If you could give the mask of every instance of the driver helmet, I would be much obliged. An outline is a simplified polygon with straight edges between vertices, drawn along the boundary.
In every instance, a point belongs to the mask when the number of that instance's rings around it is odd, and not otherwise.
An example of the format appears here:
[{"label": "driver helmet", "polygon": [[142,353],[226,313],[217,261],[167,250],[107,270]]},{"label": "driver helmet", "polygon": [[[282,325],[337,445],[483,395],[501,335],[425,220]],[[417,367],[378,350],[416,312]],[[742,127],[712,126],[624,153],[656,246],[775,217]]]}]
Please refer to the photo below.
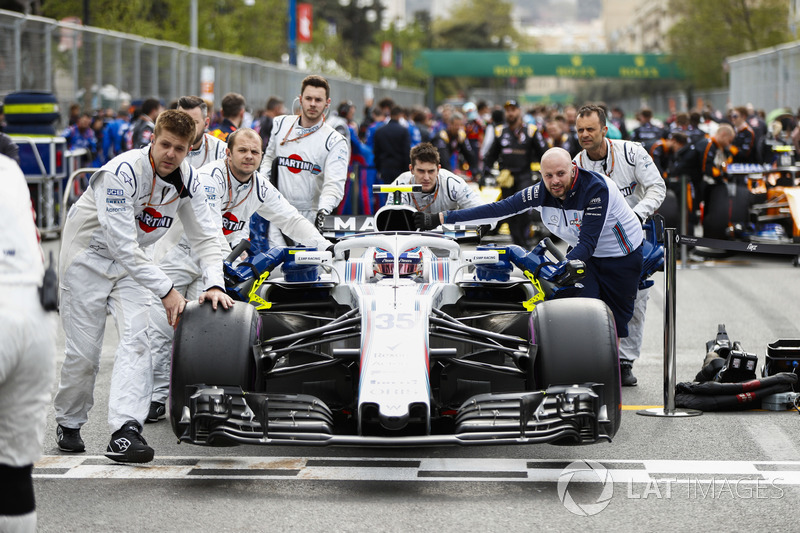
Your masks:
[{"label": "driver helmet", "polygon": [[[402,252],[398,260],[399,276],[404,277],[411,277],[421,275],[423,270],[422,255],[420,247],[416,247]],[[394,272],[394,257],[392,253],[382,248],[376,248],[374,255],[374,272],[386,276],[393,276]]]}]

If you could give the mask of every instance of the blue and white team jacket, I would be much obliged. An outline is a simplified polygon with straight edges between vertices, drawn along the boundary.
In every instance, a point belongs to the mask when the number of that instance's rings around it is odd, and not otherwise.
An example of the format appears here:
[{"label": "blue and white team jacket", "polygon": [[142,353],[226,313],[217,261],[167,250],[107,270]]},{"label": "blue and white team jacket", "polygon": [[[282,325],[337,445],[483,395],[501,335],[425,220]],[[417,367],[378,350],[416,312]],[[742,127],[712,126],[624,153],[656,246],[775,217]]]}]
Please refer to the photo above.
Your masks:
[{"label": "blue and white team jacket", "polygon": [[585,261],[592,257],[623,257],[637,249],[642,244],[643,234],[640,220],[628,205],[615,183],[606,176],[577,167],[575,181],[563,202],[552,196],[546,189],[543,182],[539,182],[501,201],[467,209],[445,212],[445,223],[469,222],[476,224],[486,224],[533,209],[539,211],[543,222],[551,232],[568,243],[572,248],[567,255],[567,259],[579,259]]}]

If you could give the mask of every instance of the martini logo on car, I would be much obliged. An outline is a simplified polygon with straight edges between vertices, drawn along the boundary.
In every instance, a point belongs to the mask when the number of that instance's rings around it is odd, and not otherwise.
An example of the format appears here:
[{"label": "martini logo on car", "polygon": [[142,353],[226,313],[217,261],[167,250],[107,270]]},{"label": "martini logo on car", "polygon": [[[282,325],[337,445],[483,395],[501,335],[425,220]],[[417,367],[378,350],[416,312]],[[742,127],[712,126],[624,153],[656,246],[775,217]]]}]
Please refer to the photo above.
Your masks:
[{"label": "martini logo on car", "polygon": [[293,154],[287,157],[278,157],[278,165],[286,167],[292,173],[297,174],[304,170],[310,171],[312,175],[318,175],[322,170],[320,166],[304,160],[298,154]]},{"label": "martini logo on car", "polygon": [[140,229],[146,233],[149,233],[159,228],[163,228],[167,229],[171,227],[173,221],[173,217],[164,216],[160,213],[151,207],[146,207],[136,218],[138,221]]},{"label": "martini logo on car", "polygon": [[226,235],[239,231],[244,227],[245,221],[239,221],[235,215],[231,212],[227,212],[223,214],[222,221],[223,234]]}]

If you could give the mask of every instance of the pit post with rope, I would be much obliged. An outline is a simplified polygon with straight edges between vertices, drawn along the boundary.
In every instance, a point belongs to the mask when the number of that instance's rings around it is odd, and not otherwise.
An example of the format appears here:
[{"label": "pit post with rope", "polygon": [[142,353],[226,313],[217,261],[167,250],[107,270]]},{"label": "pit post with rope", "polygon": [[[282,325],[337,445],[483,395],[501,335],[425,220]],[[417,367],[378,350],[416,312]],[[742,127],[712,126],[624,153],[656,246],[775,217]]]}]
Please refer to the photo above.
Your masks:
[{"label": "pit post with rope", "polygon": [[664,243],[664,251],[665,257],[664,266],[665,270],[664,323],[664,404],[663,408],[652,408],[638,411],[637,414],[645,416],[668,417],[692,417],[702,415],[701,411],[689,409],[675,408],[675,389],[677,380],[676,357],[675,330],[676,295],[676,256],[675,252],[677,241],[675,228],[665,228]]}]

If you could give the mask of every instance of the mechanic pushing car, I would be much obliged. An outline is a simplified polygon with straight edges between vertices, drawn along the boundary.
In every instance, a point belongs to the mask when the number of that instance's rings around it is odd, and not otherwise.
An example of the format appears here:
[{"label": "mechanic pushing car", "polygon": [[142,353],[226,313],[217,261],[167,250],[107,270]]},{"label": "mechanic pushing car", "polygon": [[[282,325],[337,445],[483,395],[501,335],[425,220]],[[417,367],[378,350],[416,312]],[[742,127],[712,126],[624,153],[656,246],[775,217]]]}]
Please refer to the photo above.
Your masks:
[{"label": "mechanic pushing car", "polygon": [[[177,291],[191,300],[198,298],[202,290],[200,286],[202,279],[200,267],[190,256],[190,246],[179,220],[174,222],[167,235],[179,232],[182,236],[179,242],[169,238],[159,240],[156,246],[157,251],[167,241],[172,253],[156,253],[155,260],[159,268],[168,275]],[[178,101],[178,110],[186,112],[194,120],[196,131],[185,160],[194,168],[198,170],[201,166],[225,157],[227,142],[205,132],[209,125],[208,108],[204,100],[196,96],[183,96]],[[151,403],[146,422],[154,422],[165,417],[165,402],[158,404]],[[150,308],[152,322],[154,316],[165,317],[163,307],[156,302]],[[213,188],[213,184],[204,183],[201,185],[209,191],[208,187]],[[150,344],[152,350],[153,338],[151,332]],[[207,198],[210,202],[212,194],[207,194]],[[154,376],[157,371],[154,365]],[[157,364],[154,357],[153,365]],[[198,178],[204,178],[197,173]]]},{"label": "mechanic pushing car", "polygon": [[64,227],[60,257],[60,309],[65,335],[65,353],[58,393],[54,400],[58,448],[68,452],[82,452],[86,449],[79,433],[94,402],[93,395],[108,310],[114,318],[121,338],[115,356],[109,401],[108,421],[113,433],[107,449],[107,457],[120,462],[150,462],[155,453],[141,435],[141,426],[148,413],[152,388],[152,372],[147,340],[148,321],[151,292],[161,299],[169,323],[174,326],[186,304],[185,298],[152,260],[149,247],[166,234],[167,229],[179,218],[200,261],[207,290],[200,295],[199,302],[210,300],[214,309],[232,307],[233,301],[224,291],[219,230],[195,172],[185,160],[195,132],[194,120],[185,112],[170,109],[158,116],[151,145],[121,154],[92,175],[89,187],[70,212]]},{"label": "mechanic pushing car", "polygon": [[[422,188],[422,193],[401,193],[400,198],[401,203],[412,207],[421,212],[434,213],[446,210],[468,208],[484,204],[479,194],[473,189],[460,177],[445,169],[441,169],[439,152],[431,143],[421,143],[410,150],[410,160],[409,171],[398,176],[391,185],[395,186],[419,184]],[[390,195],[388,202],[393,201]]]},{"label": "mechanic pushing car", "polygon": [[[223,255],[229,254],[233,246],[243,240],[247,240],[249,231],[247,224],[253,213],[257,213],[295,241],[322,250],[334,245],[320,235],[313,225],[292,206],[258,170],[262,156],[260,135],[252,129],[240,128],[229,135],[225,158],[212,162],[198,170],[198,179],[205,186],[208,202],[212,207],[217,227],[221,229],[226,241],[222,244]],[[155,256],[160,268],[169,275],[178,291],[193,300],[198,291],[202,272],[196,254],[189,249],[189,242],[185,239],[182,225],[176,223],[156,245]],[[150,310],[150,347],[153,360],[153,393],[147,421],[152,423],[165,418],[166,402],[169,391],[170,359],[174,330],[167,321],[162,307],[153,305]]]},{"label": "mechanic pushing car", "polygon": [[419,229],[430,230],[444,223],[468,222],[478,224],[488,224],[531,209],[539,211],[546,228],[569,244],[566,260],[577,259],[584,261],[587,270],[579,296],[601,299],[608,305],[614,316],[618,338],[628,336],[628,323],[632,316],[642,267],[642,249],[643,233],[641,221],[627,204],[618,187],[609,177],[579,167],[572,161],[569,153],[561,148],[550,148],[543,156],[541,162],[542,181],[500,201],[468,209],[427,214],[419,212],[414,214],[415,224]]},{"label": "mechanic pushing car", "polygon": [[[625,200],[642,222],[655,213],[662,203],[666,195],[666,185],[651,157],[640,143],[608,139],[605,113],[602,107],[587,104],[579,109],[576,121],[578,138],[583,150],[573,159],[579,166],[607,176],[616,183]],[[633,315],[628,325],[628,336],[620,339],[619,349],[621,382],[623,386],[634,386],[638,382],[632,371],[633,364],[639,358],[643,339],[646,307],[649,296],[649,288],[644,288],[637,291]]]}]

